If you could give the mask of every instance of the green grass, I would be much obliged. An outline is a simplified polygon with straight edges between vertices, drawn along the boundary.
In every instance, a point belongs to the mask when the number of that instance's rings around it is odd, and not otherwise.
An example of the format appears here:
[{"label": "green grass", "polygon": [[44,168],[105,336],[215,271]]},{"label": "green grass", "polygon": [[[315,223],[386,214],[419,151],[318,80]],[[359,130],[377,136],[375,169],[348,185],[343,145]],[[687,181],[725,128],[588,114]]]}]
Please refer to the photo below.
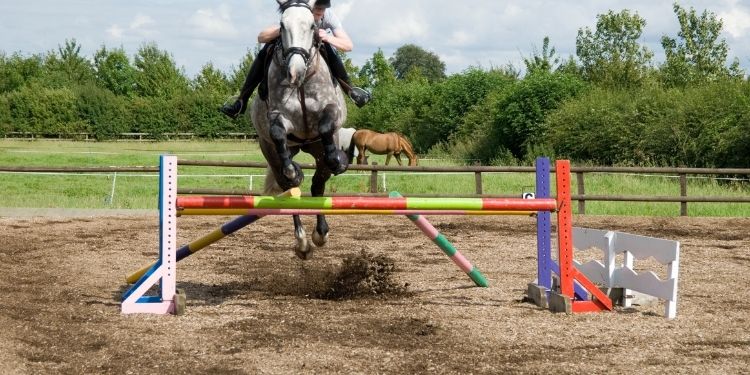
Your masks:
[{"label": "green grass", "polygon": [[[56,166],[60,167],[129,166],[157,166],[159,154],[175,154],[181,159],[227,161],[264,161],[256,143],[247,141],[215,142],[88,142],[0,140],[0,166]],[[34,174],[0,173],[0,207],[71,208],[156,208],[157,178],[155,174],[141,173],[93,174]],[[398,191],[405,195],[429,193],[452,194],[472,194],[475,189],[473,173],[450,174],[379,172],[379,191]],[[679,182],[676,177],[591,173],[586,173],[585,178],[586,195],[624,195],[679,196]],[[243,189],[262,190],[265,171],[261,169],[191,167],[180,167],[179,186],[184,188]],[[680,203],[603,202],[587,201],[586,214],[632,215],[637,216],[678,216],[680,211]],[[519,195],[534,191],[534,176],[530,173],[484,173],[483,178],[484,193]],[[689,178],[688,183],[688,196],[750,196],[750,184],[730,183],[701,178]],[[750,203],[688,203],[688,211],[691,216],[719,216],[742,217],[750,216]],[[328,192],[366,192],[369,188],[370,172],[350,171],[330,180],[327,186]],[[444,161],[422,160],[420,166],[454,165]],[[303,191],[309,191],[312,171],[306,170],[307,177],[302,187]],[[385,160],[384,156],[374,155],[369,158],[382,166]],[[311,163],[313,158],[305,154],[298,157],[300,162]],[[572,178],[572,193],[577,193],[576,179]],[[578,205],[574,202],[573,207],[576,213]]]}]

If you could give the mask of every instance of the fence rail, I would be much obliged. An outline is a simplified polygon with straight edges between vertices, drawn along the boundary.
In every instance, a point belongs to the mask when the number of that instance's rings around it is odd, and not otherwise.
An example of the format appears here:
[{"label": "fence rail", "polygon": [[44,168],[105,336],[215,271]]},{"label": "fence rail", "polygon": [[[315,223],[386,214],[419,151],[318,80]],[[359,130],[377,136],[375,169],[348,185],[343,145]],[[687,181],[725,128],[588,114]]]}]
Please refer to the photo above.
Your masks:
[{"label": "fence rail", "polygon": [[[70,133],[54,133],[32,132],[8,132],[1,135],[5,139],[51,140],[57,140],[96,141],[97,139],[93,133],[80,132]],[[154,135],[155,134],[144,132],[126,132],[119,133],[115,139],[121,141],[143,141],[166,140],[205,140],[206,136],[197,134],[190,132],[173,132]],[[256,139],[257,135],[253,133],[235,132],[226,132],[228,133],[217,134],[215,139],[248,140]]]},{"label": "fence rail", "polygon": [[[586,203],[591,201],[620,202],[671,202],[680,203],[680,216],[688,216],[688,202],[699,202],[750,203],[750,196],[741,197],[723,196],[688,196],[687,175],[708,176],[743,176],[750,179],[750,169],[681,168],[633,167],[572,167],[570,171],[576,175],[577,185],[577,194],[572,195],[572,200],[577,201],[579,214],[586,214]],[[675,175],[679,176],[680,195],[670,196],[602,195],[590,195],[585,193],[585,177],[586,173],[615,173],[641,175],[648,174]],[[378,173],[393,172],[436,173],[475,173],[475,189],[474,193],[458,194],[416,194],[412,196],[433,197],[514,197],[517,195],[485,194],[483,188],[483,173],[535,173],[535,169],[531,167],[491,166],[439,167],[381,166],[374,162],[373,165],[350,165],[348,170],[359,171],[370,171],[368,192],[332,194],[334,195],[385,196],[385,193],[378,192]],[[22,167],[0,166],[0,172],[31,173],[116,173],[127,172],[158,173],[159,168],[155,166],[123,167]],[[242,162],[181,160],[178,165],[185,166],[233,167],[244,168],[266,168],[266,162]],[[227,195],[258,194],[261,192],[248,190],[187,189],[183,188],[177,191],[182,194]],[[301,164],[302,169],[314,169],[314,164]]]}]

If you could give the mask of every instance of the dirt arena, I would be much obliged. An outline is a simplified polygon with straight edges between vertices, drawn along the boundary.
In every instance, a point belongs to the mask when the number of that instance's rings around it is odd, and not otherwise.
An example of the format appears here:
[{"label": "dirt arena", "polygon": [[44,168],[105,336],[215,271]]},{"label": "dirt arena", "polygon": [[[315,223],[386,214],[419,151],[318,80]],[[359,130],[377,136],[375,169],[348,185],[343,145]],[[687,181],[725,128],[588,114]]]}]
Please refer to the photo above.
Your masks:
[{"label": "dirt arena", "polygon": [[[750,219],[686,218],[574,217],[575,226],[614,230],[681,241],[678,318],[670,322],[663,317],[663,304],[596,314],[554,314],[522,301],[526,285],[535,278],[535,226],[532,217],[431,217],[431,221],[489,278],[490,288],[478,288],[405,217],[330,217],[331,233],[328,246],[317,250],[312,260],[302,262],[293,256],[291,218],[268,217],[179,263],[177,285],[187,293],[187,312],[180,316],[121,315],[119,303],[125,275],[156,259],[158,221],[154,215],[93,217],[82,215],[74,217],[0,217],[0,262],[3,272],[0,288],[0,373],[5,374],[377,374],[636,373],[656,374],[691,373],[712,374],[747,373],[750,360]],[[332,299],[321,297],[346,258],[364,253],[392,260],[392,284],[406,291]],[[179,243],[187,243],[217,228],[225,218],[180,218]],[[313,219],[306,216],[305,223],[311,228]]]}]

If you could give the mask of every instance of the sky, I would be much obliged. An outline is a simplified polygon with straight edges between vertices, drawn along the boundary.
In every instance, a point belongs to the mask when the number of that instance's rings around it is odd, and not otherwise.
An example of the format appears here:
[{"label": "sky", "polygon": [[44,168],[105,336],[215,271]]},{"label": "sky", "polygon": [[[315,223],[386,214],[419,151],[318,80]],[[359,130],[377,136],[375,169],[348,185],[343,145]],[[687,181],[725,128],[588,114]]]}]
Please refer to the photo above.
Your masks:
[{"label": "sky", "polygon": [[[446,74],[459,73],[470,67],[492,68],[510,64],[522,71],[524,59],[541,50],[543,38],[549,36],[551,45],[562,59],[575,55],[575,41],[579,29],[587,27],[594,31],[598,14],[625,9],[638,13],[647,23],[640,42],[654,52],[656,62],[662,62],[664,54],[659,40],[665,35],[676,38],[679,26],[672,8],[673,0],[392,0],[332,0],[333,7],[354,43],[354,50],[347,55],[360,67],[380,49],[388,58],[402,45],[412,43],[436,54],[446,65]],[[26,56],[54,51],[67,40],[75,39],[82,47],[80,52],[89,59],[104,45],[109,49],[123,47],[132,59],[143,44],[152,42],[172,55],[178,66],[192,79],[208,62],[228,74],[235,70],[248,50],[255,49],[258,31],[278,22],[277,3],[271,0],[236,0],[214,1],[184,0],[24,0],[0,0],[0,50],[7,55],[18,52]],[[714,13],[724,21],[723,35],[730,47],[729,60],[737,57],[745,71],[750,73],[750,0],[679,0],[681,6]]]}]

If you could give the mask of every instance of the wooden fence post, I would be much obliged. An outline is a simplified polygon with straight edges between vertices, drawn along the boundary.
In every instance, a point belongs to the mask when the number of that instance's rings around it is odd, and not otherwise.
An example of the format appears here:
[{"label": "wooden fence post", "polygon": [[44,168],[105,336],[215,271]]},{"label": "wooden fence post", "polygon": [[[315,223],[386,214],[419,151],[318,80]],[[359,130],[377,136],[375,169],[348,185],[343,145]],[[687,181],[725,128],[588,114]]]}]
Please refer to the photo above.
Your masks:
[{"label": "wooden fence post", "polygon": [[[377,193],[378,191],[378,172],[375,168],[371,171],[370,182],[370,192],[373,193]],[[377,162],[373,162],[371,166],[377,166]]]},{"label": "wooden fence post", "polygon": [[[579,196],[585,196],[584,176],[584,172],[576,172],[577,184],[577,192]],[[585,203],[586,203],[584,198],[580,198],[578,201],[578,214],[585,214]]]},{"label": "wooden fence post", "polygon": [[[680,174],[680,196],[683,197],[687,197],[687,179],[686,174]],[[680,205],[681,206],[680,213],[681,216],[688,216],[688,213],[687,202],[683,201]]]},{"label": "wooden fence post", "polygon": [[475,172],[475,190],[477,195],[479,195],[483,194],[482,175],[480,171],[476,171],[478,172]]}]

